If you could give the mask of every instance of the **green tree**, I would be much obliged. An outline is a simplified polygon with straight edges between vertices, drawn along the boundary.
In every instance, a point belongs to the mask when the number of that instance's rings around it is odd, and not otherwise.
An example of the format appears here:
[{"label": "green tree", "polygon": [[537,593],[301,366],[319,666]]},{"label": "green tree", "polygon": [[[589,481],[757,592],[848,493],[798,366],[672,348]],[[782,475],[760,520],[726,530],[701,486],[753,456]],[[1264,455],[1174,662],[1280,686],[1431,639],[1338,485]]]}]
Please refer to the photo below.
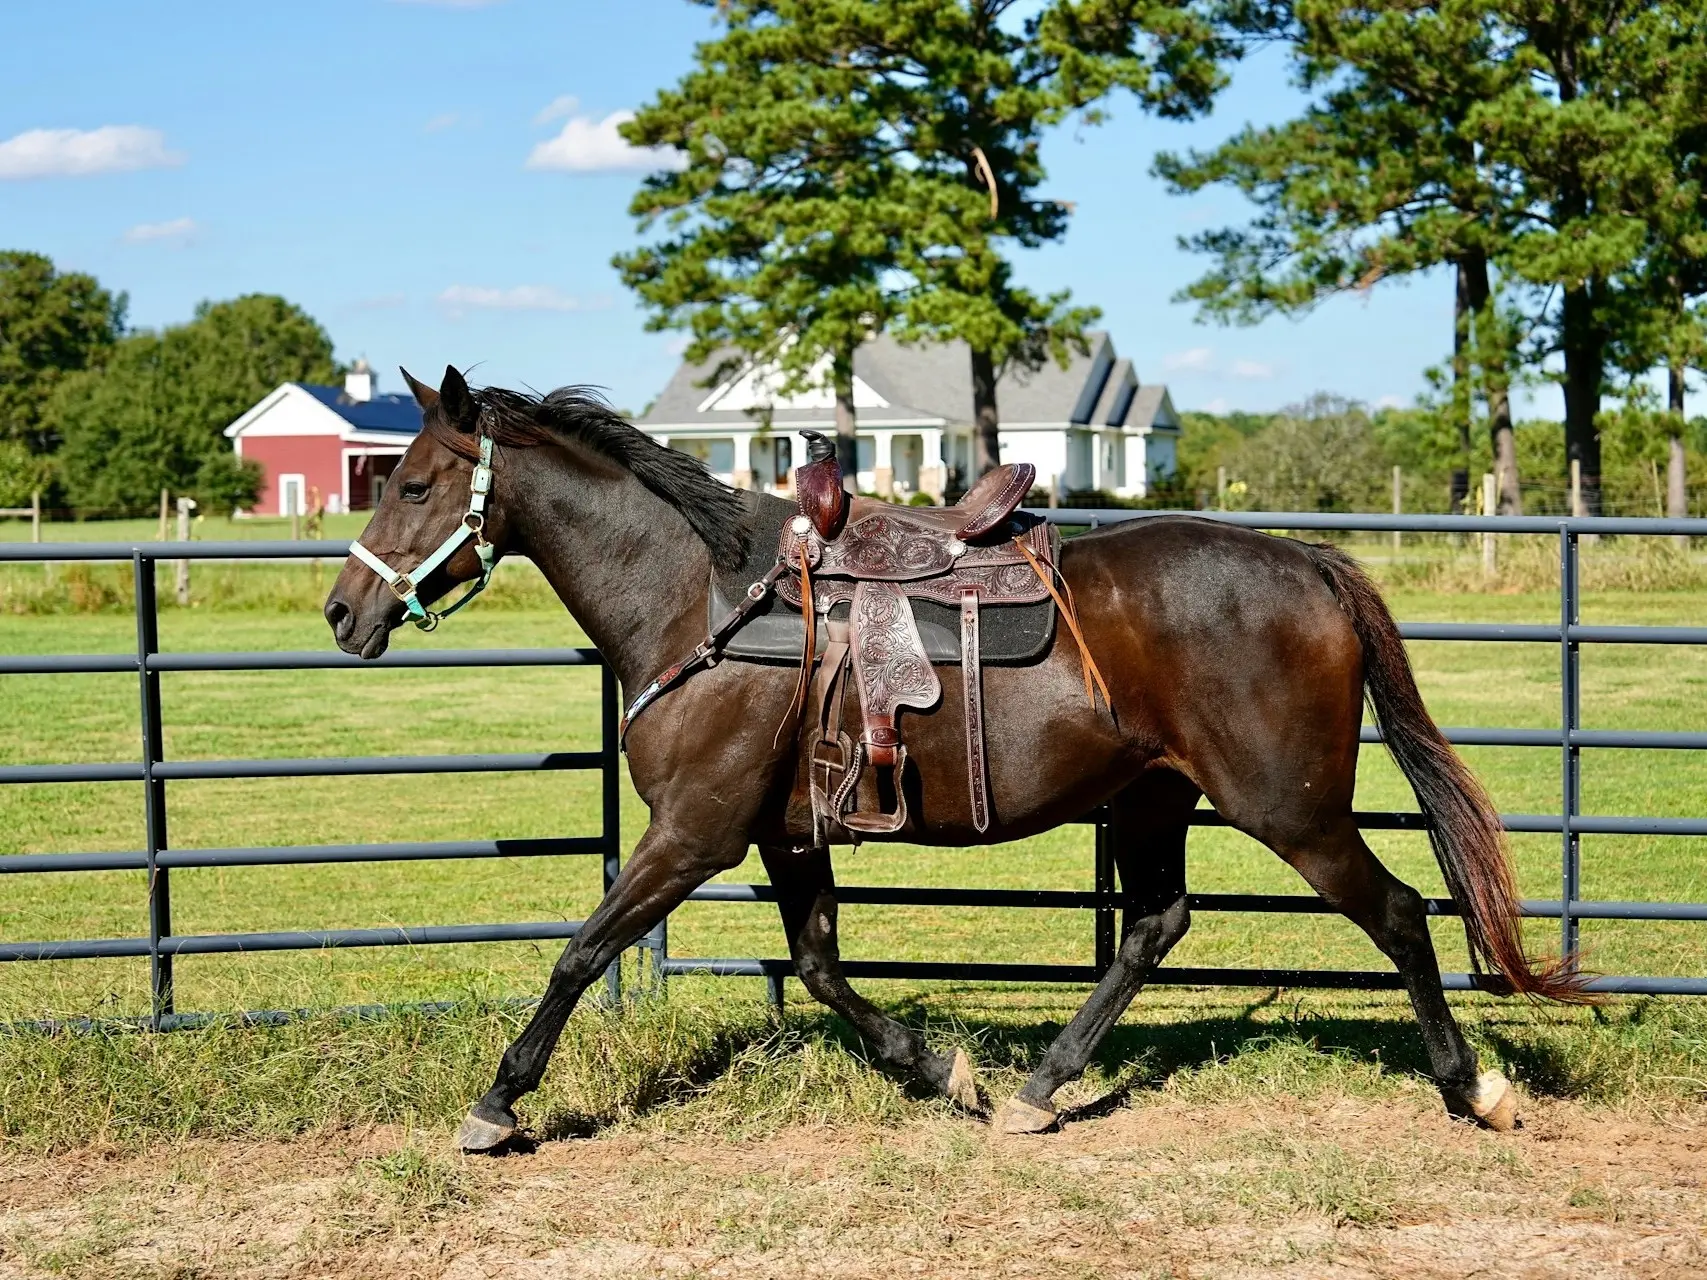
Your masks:
[{"label": "green tree", "polygon": [[1503,510],[1515,513],[1521,505],[1510,415],[1508,354],[1491,269],[1514,219],[1498,174],[1480,158],[1467,128],[1481,104],[1505,91],[1517,71],[1500,59],[1483,0],[1445,0],[1420,6],[1400,0],[1377,0],[1352,10],[1320,0],[1294,2],[1222,11],[1231,28],[1244,38],[1278,38],[1286,44],[1298,83],[1313,99],[1298,118],[1276,126],[1247,127],[1210,152],[1159,156],[1155,168],[1179,193],[1195,192],[1214,183],[1233,186],[1254,201],[1258,212],[1248,225],[1209,231],[1185,240],[1186,246],[1219,259],[1217,265],[1182,293],[1213,319],[1252,324],[1270,315],[1303,313],[1331,297],[1445,267],[1454,280],[1450,408],[1459,440],[1461,484],[1467,484],[1472,412],[1472,366],[1480,365]]},{"label": "green tree", "polygon": [[1247,130],[1219,151],[1185,161],[1164,156],[1161,171],[1185,191],[1216,181],[1237,185],[1257,200],[1259,215],[1248,228],[1212,233],[1195,242],[1222,262],[1191,291],[1214,313],[1240,318],[1307,306],[1331,293],[1439,265],[1452,266],[1457,282],[1453,413],[1468,420],[1467,367],[1481,359],[1505,510],[1514,508],[1516,475],[1505,394],[1509,328],[1494,296],[1498,287],[1530,336],[1518,357],[1563,387],[1567,458],[1581,465],[1586,505],[1598,512],[1601,465],[1596,418],[1623,335],[1641,308],[1656,193],[1667,189],[1676,163],[1673,122],[1706,114],[1699,71],[1707,13],[1690,0],[1631,5],[1619,0],[1374,0],[1352,11],[1317,0],[1282,0],[1264,5],[1208,0],[1227,29],[1243,37],[1285,40],[1312,103],[1300,119],[1271,130]]},{"label": "green tree", "polygon": [[[67,375],[97,364],[123,331],[127,298],[104,291],[92,275],[57,271],[49,257],[31,252],[0,251],[0,441],[21,442],[32,454],[52,453],[58,442],[44,422],[44,411],[57,383]],[[14,460],[25,456],[13,449]]]},{"label": "green tree", "polygon": [[162,488],[207,497],[210,506],[243,505],[243,496],[253,497],[254,469],[233,470],[224,460],[232,451],[222,429],[285,381],[332,382],[339,376],[329,336],[314,319],[280,297],[256,294],[225,302],[199,304],[192,322],[160,331],[141,331],[119,341],[103,368],[67,377],[54,396],[49,416],[63,436],[63,475],[75,507],[109,513],[151,509]]},{"label": "green tree", "polygon": [[1251,509],[1306,511],[1370,511],[1384,509],[1390,468],[1365,407],[1330,395],[1320,394],[1281,412],[1265,429],[1242,443],[1227,460],[1230,483],[1242,483],[1241,505]]},{"label": "green tree", "polygon": [[695,68],[622,127],[627,140],[639,146],[674,148],[682,163],[647,177],[629,207],[643,232],[662,231],[656,240],[612,261],[649,309],[649,329],[685,328],[692,335],[684,357],[695,363],[716,359],[711,378],[721,378],[743,359],[764,358],[776,367],[779,394],[826,387],[834,392],[838,449],[845,474],[854,473],[853,352],[890,317],[893,287],[885,277],[898,260],[894,228],[910,217],[906,176],[877,141],[884,127],[854,70],[829,56],[809,5],[720,5],[721,36],[697,47]]},{"label": "green tree", "polygon": [[1662,0],[1634,6],[1614,0],[1500,0],[1492,15],[1506,34],[1509,60],[1526,74],[1478,117],[1477,142],[1532,213],[1516,230],[1504,261],[1530,288],[1537,341],[1529,357],[1536,365],[1556,356],[1562,365],[1566,462],[1580,464],[1585,505],[1592,514],[1601,511],[1602,448],[1596,420],[1620,342],[1634,324],[1646,324],[1643,298],[1655,228],[1664,221],[1651,206],[1655,195],[1674,185],[1673,126],[1677,112],[1707,113],[1698,72],[1707,15],[1693,0]]},{"label": "green tree", "polygon": [[[631,208],[645,231],[663,221],[669,238],[616,260],[626,280],[652,308],[653,327],[689,327],[689,358],[706,359],[721,347],[779,356],[790,385],[832,385],[844,447],[852,451],[852,352],[874,333],[891,326],[904,341],[964,339],[970,348],[980,472],[996,462],[996,382],[1004,367],[1064,358],[1097,313],[1016,285],[1004,249],[1045,244],[1065,234],[1069,207],[1037,196],[1042,131],[1078,109],[1094,124],[1094,103],[1118,87],[1138,89],[1161,111],[1192,97],[1205,103],[1216,62],[1185,56],[1203,23],[1150,23],[1165,34],[1152,38],[1130,0],[1058,0],[1021,19],[1007,0],[724,0],[716,5],[723,33],[696,50],[696,69],[623,126],[630,143],[677,148],[686,167],[648,180]],[[1166,92],[1153,89],[1158,65],[1169,58]]]}]

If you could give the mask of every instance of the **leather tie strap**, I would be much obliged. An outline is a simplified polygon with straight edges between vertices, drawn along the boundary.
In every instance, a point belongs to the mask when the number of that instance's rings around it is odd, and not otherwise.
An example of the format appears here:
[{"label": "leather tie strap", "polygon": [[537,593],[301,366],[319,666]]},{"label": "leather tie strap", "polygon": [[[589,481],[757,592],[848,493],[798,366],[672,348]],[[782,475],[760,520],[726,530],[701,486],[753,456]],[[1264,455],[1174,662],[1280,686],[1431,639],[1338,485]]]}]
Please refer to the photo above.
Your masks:
[{"label": "leather tie strap", "polygon": [[1079,625],[1071,596],[1071,589],[1063,574],[1060,580],[1067,593],[1065,600],[1056,589],[1052,578],[1060,572],[1052,565],[1053,573],[1046,571],[1020,537],[1015,537],[1013,541],[1049,593],[1075,640],[1079,648],[1087,698],[1094,710],[1095,696],[1092,690],[1092,679],[1112,713],[1112,703],[1107,686],[1090,652]]},{"label": "leather tie strap", "polygon": [[981,690],[979,593],[976,588],[967,588],[961,595],[961,651],[964,694],[966,753],[971,809],[974,828],[983,834],[990,823]]}]

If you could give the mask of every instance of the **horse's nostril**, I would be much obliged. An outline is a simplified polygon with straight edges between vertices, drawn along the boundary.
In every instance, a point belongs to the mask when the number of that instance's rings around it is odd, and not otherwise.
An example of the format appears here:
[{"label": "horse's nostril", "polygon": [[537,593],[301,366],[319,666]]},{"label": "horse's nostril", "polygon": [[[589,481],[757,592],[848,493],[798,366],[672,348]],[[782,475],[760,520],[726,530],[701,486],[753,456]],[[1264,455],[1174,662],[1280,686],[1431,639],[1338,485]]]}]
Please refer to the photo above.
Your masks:
[{"label": "horse's nostril", "polygon": [[327,602],[324,611],[324,615],[336,638],[341,640],[346,639],[354,624],[353,613],[341,599],[334,597]]}]

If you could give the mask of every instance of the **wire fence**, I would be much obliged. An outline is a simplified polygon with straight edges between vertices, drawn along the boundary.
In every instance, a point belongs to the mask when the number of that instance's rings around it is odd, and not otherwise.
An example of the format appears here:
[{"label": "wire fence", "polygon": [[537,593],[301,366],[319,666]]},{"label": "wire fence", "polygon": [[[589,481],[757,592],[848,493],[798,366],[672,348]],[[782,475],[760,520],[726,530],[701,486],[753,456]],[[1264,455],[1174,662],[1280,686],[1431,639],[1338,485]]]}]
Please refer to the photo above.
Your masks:
[{"label": "wire fence", "polygon": [[[180,955],[573,938],[581,922],[563,921],[182,935],[172,930],[171,873],[176,869],[579,855],[600,857],[607,889],[621,867],[617,683],[595,649],[397,650],[370,664],[340,652],[169,653],[160,651],[155,567],[160,560],[313,560],[347,555],[345,541],[0,544],[0,562],[129,561],[134,581],[136,651],[124,654],[0,655],[0,675],[134,672],[138,678],[140,751],[133,761],[0,766],[0,785],[105,782],[140,784],[145,846],[128,851],[23,854],[0,857],[0,873],[143,871],[148,923],[147,936],[77,940],[0,942],[0,960],[33,961],[126,957],[146,960],[150,971],[150,1029],[197,1025],[206,1018],[175,1009],[172,963]],[[597,751],[457,755],[177,761],[165,759],[160,673],[498,666],[596,666],[602,669],[601,742]],[[1707,522],[1617,518],[1398,516],[1203,513],[1232,524],[1278,531],[1532,534],[1556,539],[1560,564],[1558,624],[1412,623],[1400,626],[1407,640],[1557,644],[1562,702],[1559,728],[1448,728],[1447,737],[1457,745],[1514,747],[1557,752],[1563,799],[1560,814],[1502,814],[1507,831],[1558,834],[1560,841],[1559,896],[1523,902],[1527,915],[1558,919],[1565,950],[1576,950],[1581,920],[1707,921],[1707,903],[1595,901],[1580,897],[1583,835],[1707,836],[1707,818],[1583,814],[1581,753],[1602,748],[1707,751],[1707,731],[1591,730],[1582,724],[1580,650],[1584,644],[1707,645],[1707,627],[1589,626],[1581,623],[1581,539],[1595,535],[1707,536]],[[170,842],[169,782],[193,779],[280,778],[592,769],[601,775],[601,826],[597,834],[538,839],[179,849]],[[893,960],[845,962],[849,975],[890,978],[1084,983],[1097,981],[1115,957],[1117,912],[1132,904],[1116,879],[1112,851],[1124,834],[1100,811],[1081,820],[1094,827],[1092,890],[844,887],[837,894],[847,904],[1085,910],[1092,918],[1090,954],[1083,965]],[[1161,983],[1382,989],[1400,985],[1394,972],[1340,970],[1162,967],[1151,980]],[[640,942],[656,978],[692,973],[766,977],[776,999],[793,964],[783,958],[674,956],[663,924]],[[1317,913],[1332,910],[1314,895],[1196,894],[1189,903],[1194,911]],[[1593,979],[1594,990],[1621,993],[1707,995],[1707,976],[1618,975]],[[1080,527],[1155,517],[1155,512],[1063,509],[1037,513],[1057,524]],[[770,885],[721,883],[702,887],[689,900],[705,902],[774,902]],[[1421,813],[1359,812],[1365,830],[1424,830]],[[1441,977],[1447,989],[1475,989],[1478,976],[1450,972]],[[1218,813],[1199,809],[1194,825],[1225,826]],[[1433,915],[1457,914],[1450,898],[1426,903]],[[621,995],[619,965],[606,974],[611,999]],[[1361,740],[1379,743],[1379,731],[1366,726]]]}]

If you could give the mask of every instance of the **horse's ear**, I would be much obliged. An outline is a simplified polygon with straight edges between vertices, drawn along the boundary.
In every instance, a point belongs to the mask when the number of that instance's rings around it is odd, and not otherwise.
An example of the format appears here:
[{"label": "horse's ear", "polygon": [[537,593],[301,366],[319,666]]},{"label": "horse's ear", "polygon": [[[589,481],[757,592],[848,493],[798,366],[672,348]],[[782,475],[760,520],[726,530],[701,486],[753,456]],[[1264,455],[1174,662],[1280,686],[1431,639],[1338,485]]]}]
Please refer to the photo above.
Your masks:
[{"label": "horse's ear", "polygon": [[400,367],[400,371],[413,396],[423,411],[430,410],[440,399],[439,392],[413,377],[406,368]]},{"label": "horse's ear", "polygon": [[438,394],[442,414],[448,424],[463,432],[472,432],[477,414],[473,396],[462,374],[453,366],[447,364]]}]

